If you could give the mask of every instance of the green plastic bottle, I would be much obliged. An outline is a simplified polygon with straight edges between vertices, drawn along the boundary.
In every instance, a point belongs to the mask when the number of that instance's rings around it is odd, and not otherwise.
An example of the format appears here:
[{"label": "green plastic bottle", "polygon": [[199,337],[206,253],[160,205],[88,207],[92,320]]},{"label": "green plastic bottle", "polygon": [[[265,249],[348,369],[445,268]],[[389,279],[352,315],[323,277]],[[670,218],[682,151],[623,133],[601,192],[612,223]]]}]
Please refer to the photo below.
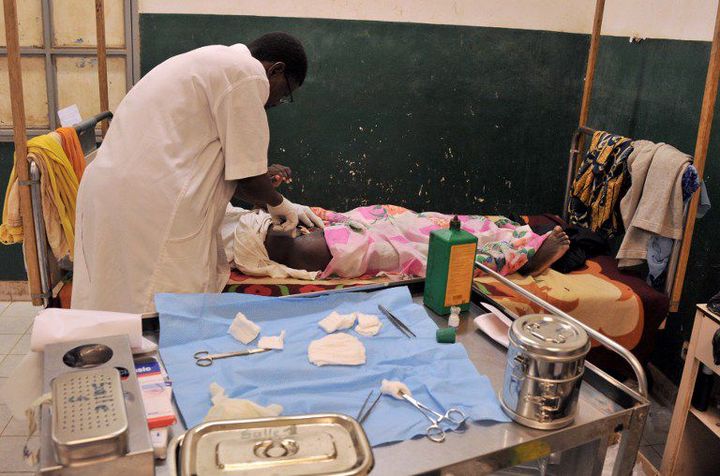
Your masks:
[{"label": "green plastic bottle", "polygon": [[427,268],[424,291],[424,304],[439,315],[446,315],[450,313],[451,306],[459,306],[462,311],[467,311],[469,307],[475,257],[477,245],[477,237],[461,229],[461,223],[456,215],[450,222],[449,228],[431,232],[429,243]]}]

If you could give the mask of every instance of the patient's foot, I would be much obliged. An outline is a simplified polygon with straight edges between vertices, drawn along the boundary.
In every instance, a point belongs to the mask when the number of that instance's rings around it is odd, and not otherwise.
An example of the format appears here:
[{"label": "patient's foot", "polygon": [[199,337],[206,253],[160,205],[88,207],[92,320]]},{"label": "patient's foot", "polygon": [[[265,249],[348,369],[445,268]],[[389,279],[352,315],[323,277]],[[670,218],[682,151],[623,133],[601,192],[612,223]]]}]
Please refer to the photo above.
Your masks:
[{"label": "patient's foot", "polygon": [[556,226],[551,232],[537,251],[519,271],[522,274],[536,276],[540,274],[550,267],[555,262],[559,259],[568,251],[570,242],[569,238],[560,226]]}]

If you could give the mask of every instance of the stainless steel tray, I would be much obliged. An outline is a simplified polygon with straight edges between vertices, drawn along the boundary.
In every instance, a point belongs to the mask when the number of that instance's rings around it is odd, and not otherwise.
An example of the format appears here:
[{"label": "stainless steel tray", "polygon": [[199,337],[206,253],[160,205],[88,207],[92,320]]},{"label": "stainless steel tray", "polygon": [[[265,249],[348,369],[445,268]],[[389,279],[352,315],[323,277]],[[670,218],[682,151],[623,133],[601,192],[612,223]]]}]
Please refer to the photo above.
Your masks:
[{"label": "stainless steel tray", "polygon": [[217,476],[268,474],[299,475],[323,474],[334,475],[364,475],[369,473],[374,463],[372,451],[362,428],[352,417],[338,414],[318,414],[312,415],[221,421],[203,423],[187,431],[178,445],[178,450],[169,452],[169,465],[178,469],[182,475]]}]

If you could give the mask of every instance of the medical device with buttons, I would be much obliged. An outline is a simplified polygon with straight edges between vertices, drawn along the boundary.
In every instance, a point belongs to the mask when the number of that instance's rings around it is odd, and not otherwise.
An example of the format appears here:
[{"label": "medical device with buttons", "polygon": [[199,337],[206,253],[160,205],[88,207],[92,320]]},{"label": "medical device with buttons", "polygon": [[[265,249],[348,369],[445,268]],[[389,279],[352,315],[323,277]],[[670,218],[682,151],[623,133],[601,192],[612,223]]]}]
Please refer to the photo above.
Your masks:
[{"label": "medical device with buttons", "polygon": [[40,473],[58,475],[114,475],[123,473],[136,475],[153,474],[153,450],[140,391],[127,336],[112,336],[86,341],[80,341],[49,345],[45,348],[44,365],[44,390],[51,392],[52,404],[42,408],[40,459]]}]

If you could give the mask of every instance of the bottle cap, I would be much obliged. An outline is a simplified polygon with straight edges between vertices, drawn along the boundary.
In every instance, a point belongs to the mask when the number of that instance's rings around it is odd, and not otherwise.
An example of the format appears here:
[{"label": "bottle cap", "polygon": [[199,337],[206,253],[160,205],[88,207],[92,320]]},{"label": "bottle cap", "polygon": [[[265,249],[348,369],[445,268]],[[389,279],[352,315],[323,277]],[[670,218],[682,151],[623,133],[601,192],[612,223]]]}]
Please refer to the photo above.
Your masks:
[{"label": "bottle cap", "polygon": [[452,230],[460,230],[461,228],[461,223],[457,215],[455,215],[451,220],[449,224],[449,228]]}]

